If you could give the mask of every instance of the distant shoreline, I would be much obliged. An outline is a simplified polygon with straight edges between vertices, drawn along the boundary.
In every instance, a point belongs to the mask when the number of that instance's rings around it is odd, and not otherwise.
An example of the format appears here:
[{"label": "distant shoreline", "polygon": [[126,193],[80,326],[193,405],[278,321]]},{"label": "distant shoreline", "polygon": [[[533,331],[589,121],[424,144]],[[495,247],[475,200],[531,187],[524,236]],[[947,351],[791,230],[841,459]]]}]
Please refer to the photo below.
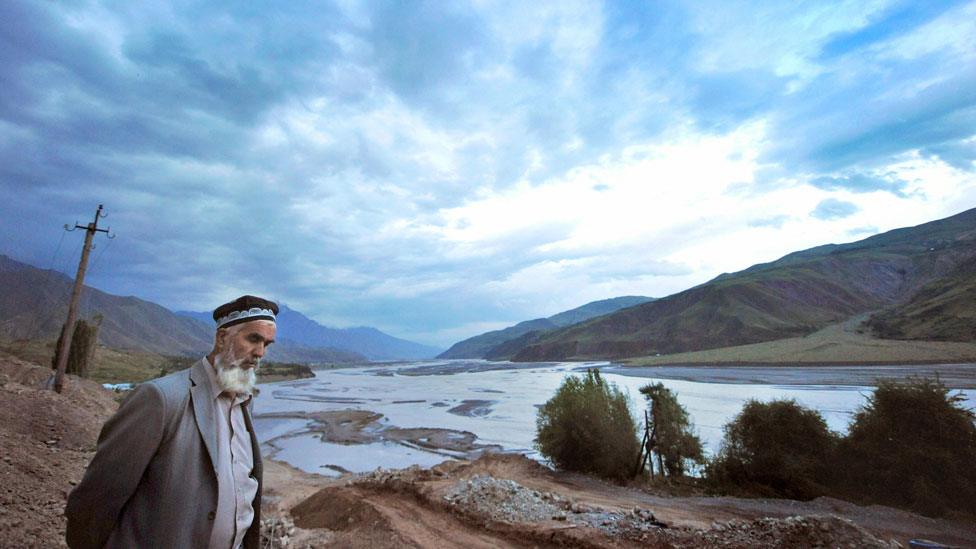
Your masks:
[{"label": "distant shoreline", "polygon": [[952,366],[971,366],[976,367],[976,358],[970,360],[954,361],[949,361],[937,359],[927,360],[873,361],[815,361],[811,360],[803,361],[722,361],[718,360],[710,361],[686,361],[664,362],[652,364],[633,364],[626,362],[631,359],[602,359],[579,361],[584,362],[605,361],[619,366],[643,368],[656,367],[784,367],[844,367],[929,366],[937,365]]},{"label": "distant shoreline", "polygon": [[634,377],[656,378],[708,383],[825,386],[848,386],[852,387],[875,386],[879,380],[902,380],[913,377],[938,378],[947,388],[971,390],[976,389],[976,363],[870,364],[779,363],[775,364],[752,363],[701,363],[633,366],[614,362],[603,368],[603,372]]}]

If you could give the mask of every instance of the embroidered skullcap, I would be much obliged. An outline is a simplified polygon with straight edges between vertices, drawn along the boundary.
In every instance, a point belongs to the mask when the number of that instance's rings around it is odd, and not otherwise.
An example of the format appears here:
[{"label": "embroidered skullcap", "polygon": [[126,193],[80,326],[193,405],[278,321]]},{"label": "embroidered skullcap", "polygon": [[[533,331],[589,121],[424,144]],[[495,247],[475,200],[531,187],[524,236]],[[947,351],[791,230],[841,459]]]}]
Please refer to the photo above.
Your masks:
[{"label": "embroidered skullcap", "polygon": [[276,303],[253,295],[244,295],[230,302],[217,307],[212,314],[218,328],[224,328],[237,324],[257,320],[268,320],[274,322],[279,309]]}]

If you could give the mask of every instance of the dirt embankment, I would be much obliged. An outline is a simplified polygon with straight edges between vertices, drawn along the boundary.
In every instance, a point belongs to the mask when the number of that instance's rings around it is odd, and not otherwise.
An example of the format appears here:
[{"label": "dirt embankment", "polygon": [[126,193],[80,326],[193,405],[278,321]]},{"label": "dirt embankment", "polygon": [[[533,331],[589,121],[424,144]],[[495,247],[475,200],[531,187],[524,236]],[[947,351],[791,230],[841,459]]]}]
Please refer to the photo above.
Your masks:
[{"label": "dirt embankment", "polygon": [[63,513],[68,493],[80,479],[93,454],[101,425],[118,407],[113,395],[94,382],[71,376],[66,376],[63,394],[59,395],[44,387],[51,370],[5,355],[0,355],[0,476],[0,547],[63,547],[66,522]]},{"label": "dirt embankment", "polygon": [[[931,519],[884,507],[862,507],[824,497],[807,503],[784,500],[658,496],[636,488],[618,487],[586,476],[554,472],[519,455],[490,454],[472,462],[450,461],[429,469],[417,468],[329,478],[304,472],[273,459],[265,462],[264,534],[267,547],[459,547],[905,547],[909,538],[928,538],[963,547],[976,547],[976,526]],[[95,383],[69,376],[63,395],[42,388],[50,370],[4,355],[0,356],[0,547],[63,547],[64,501],[92,456],[100,426],[117,408],[115,396]]]}]

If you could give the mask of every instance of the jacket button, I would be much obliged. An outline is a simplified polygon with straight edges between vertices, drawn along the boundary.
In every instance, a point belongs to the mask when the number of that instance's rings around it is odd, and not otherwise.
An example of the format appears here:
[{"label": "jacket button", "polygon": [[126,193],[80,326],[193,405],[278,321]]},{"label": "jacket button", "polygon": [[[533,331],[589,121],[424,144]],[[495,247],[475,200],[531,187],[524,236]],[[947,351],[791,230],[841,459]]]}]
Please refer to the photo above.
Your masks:
[{"label": "jacket button", "polygon": [[210,511],[207,515],[207,519],[210,520],[214,520],[215,518],[215,513],[214,511]]}]

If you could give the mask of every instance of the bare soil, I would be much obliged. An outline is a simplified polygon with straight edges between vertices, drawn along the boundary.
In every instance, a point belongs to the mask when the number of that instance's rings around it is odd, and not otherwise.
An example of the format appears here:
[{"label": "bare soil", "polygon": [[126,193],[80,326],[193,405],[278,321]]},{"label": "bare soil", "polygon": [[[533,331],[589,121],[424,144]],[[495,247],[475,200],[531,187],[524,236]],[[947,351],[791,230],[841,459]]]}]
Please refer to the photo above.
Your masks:
[{"label": "bare soil", "polygon": [[[473,461],[449,461],[429,469],[414,468],[332,478],[307,473],[272,459],[265,460],[264,529],[267,547],[608,547],[905,547],[909,538],[926,538],[961,547],[976,547],[976,525],[927,518],[882,506],[863,507],[825,497],[805,503],[787,500],[665,496],[637,487],[620,487],[587,476],[555,472],[520,455],[490,454]],[[93,453],[98,430],[117,407],[115,395],[92,382],[68,376],[63,395],[43,388],[51,370],[0,353],[0,543],[0,547],[64,547],[64,504],[72,486],[78,482]],[[336,434],[356,438],[354,431],[371,423],[367,413],[342,427]]]},{"label": "bare soil", "polygon": [[93,455],[98,433],[102,424],[118,408],[113,394],[94,382],[71,376],[66,376],[63,393],[59,394],[45,388],[51,370],[0,353],[0,477],[0,547],[57,547],[66,545],[63,540],[66,523],[63,513],[68,493],[81,478],[85,468]]}]

